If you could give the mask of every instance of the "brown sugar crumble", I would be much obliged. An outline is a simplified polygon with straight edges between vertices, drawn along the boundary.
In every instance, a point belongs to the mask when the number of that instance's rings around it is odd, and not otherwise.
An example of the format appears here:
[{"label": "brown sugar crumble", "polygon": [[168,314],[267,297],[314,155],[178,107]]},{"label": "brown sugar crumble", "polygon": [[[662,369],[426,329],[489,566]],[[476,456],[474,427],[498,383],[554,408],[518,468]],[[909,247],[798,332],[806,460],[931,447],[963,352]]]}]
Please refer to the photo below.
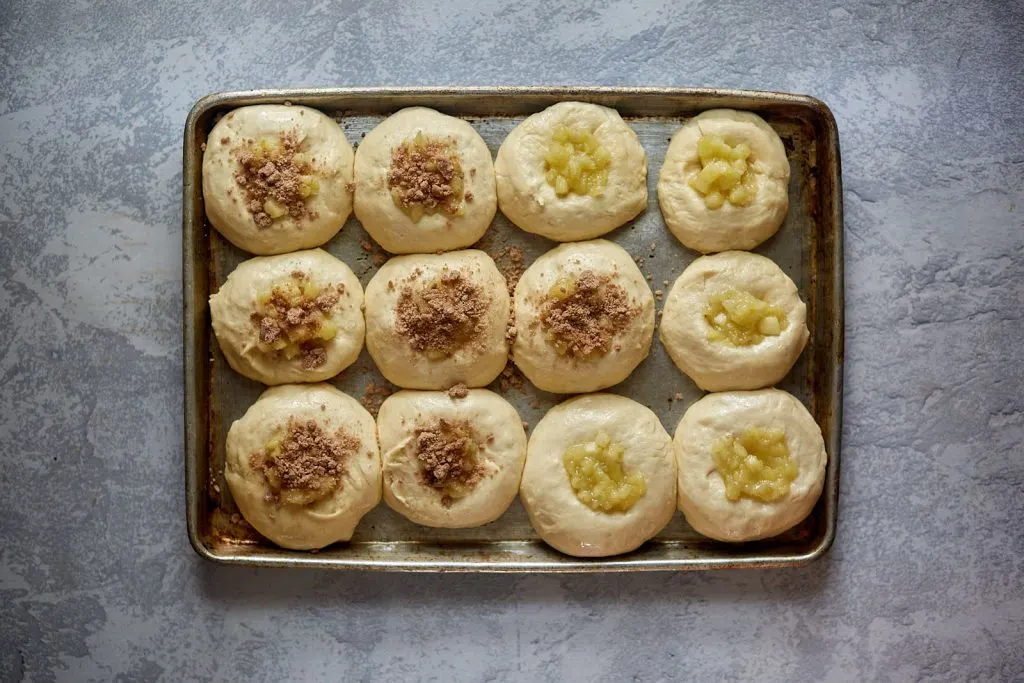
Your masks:
[{"label": "brown sugar crumble", "polygon": [[639,308],[631,303],[625,291],[606,275],[598,275],[591,271],[584,271],[576,277],[575,291],[563,299],[545,298],[540,310],[540,321],[559,354],[580,358],[607,353],[612,347],[612,341],[617,334],[627,328],[632,319],[639,313]]},{"label": "brown sugar crumble", "polygon": [[467,422],[440,418],[435,421],[414,431],[414,453],[421,466],[422,481],[425,485],[442,491],[442,504],[449,505],[457,498],[465,495],[467,488],[473,486],[483,477],[484,469],[477,459],[479,448],[471,428]]},{"label": "brown sugar crumble", "polygon": [[509,360],[499,376],[498,380],[500,392],[504,393],[513,388],[523,393],[524,383],[525,379],[518,367],[510,360]]},{"label": "brown sugar crumble", "polygon": [[452,353],[455,349],[477,336],[485,326],[485,316],[490,302],[480,286],[472,282],[462,271],[445,269],[435,280],[421,287],[405,286],[400,291],[395,311],[396,322],[395,327],[396,332],[406,338],[414,350],[425,351],[439,359]]},{"label": "brown sugar crumble", "polygon": [[514,343],[516,338],[518,335],[518,329],[515,323],[514,313],[510,313],[510,317],[506,327],[506,332],[505,337],[506,345],[510,346]]},{"label": "brown sugar crumble", "polygon": [[375,418],[383,401],[395,391],[395,388],[385,384],[378,384],[372,381],[366,385],[361,403]]},{"label": "brown sugar crumble", "polygon": [[457,399],[465,398],[468,394],[468,387],[463,383],[459,383],[449,388],[447,392],[450,398]]},{"label": "brown sugar crumble", "polygon": [[403,142],[394,148],[386,181],[394,203],[416,221],[424,214],[442,212],[449,215],[456,215],[462,212],[464,176],[455,148],[455,139],[443,139],[428,137],[419,132],[414,139]]},{"label": "brown sugar crumble", "polygon": [[526,268],[522,251],[519,247],[512,246],[505,248],[494,257],[500,271],[505,279],[509,295],[513,296],[517,284]]},{"label": "brown sugar crumble", "polygon": [[308,210],[305,201],[319,190],[319,183],[311,177],[313,169],[309,161],[299,153],[300,142],[295,131],[281,134],[273,142],[261,141],[258,146],[253,140],[247,140],[247,145],[238,152],[238,158],[241,168],[235,175],[235,179],[245,196],[247,208],[259,228],[268,228],[275,219],[287,216],[298,219],[308,216],[315,219],[315,213]]},{"label": "brown sugar crumble", "polygon": [[261,472],[271,489],[269,500],[291,504],[305,505],[321,499],[341,487],[343,478],[347,470],[347,461],[361,446],[361,440],[341,428],[330,434],[316,420],[300,420],[292,418],[280,438],[271,441],[265,449],[251,454],[249,463],[253,469]]},{"label": "brown sugar crumble", "polygon": [[333,325],[326,320],[344,292],[343,284],[333,284],[321,288],[313,285],[308,275],[300,270],[290,273],[289,279],[272,287],[270,292],[261,296],[257,302],[257,310],[252,314],[251,319],[256,329],[259,350],[269,353],[280,353],[288,361],[300,356],[304,370],[313,370],[322,366],[326,361],[325,343],[335,336]]}]

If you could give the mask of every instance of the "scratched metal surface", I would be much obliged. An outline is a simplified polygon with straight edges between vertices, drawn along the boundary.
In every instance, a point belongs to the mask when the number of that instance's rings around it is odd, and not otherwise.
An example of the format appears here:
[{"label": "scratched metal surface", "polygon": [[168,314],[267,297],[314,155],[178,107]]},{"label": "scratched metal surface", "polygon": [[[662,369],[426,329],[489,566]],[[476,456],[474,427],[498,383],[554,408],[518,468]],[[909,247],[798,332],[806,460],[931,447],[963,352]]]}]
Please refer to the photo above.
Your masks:
[{"label": "scratched metal surface", "polygon": [[[621,571],[799,565],[818,557],[829,547],[835,530],[838,488],[839,434],[841,427],[842,301],[841,210],[839,196],[838,146],[830,114],[819,102],[794,96],[733,91],[611,89],[427,90],[376,92],[338,89],[252,92],[211,96],[198,104],[187,122],[184,177],[186,400],[189,535],[198,552],[212,559],[239,564],[430,571]],[[779,386],[796,395],[812,410],[826,437],[830,458],[824,495],[807,520],[782,536],[758,543],[730,545],[709,541],[692,530],[678,512],[665,530],[635,552],[613,558],[580,561],[552,550],[536,538],[519,500],[496,522],[479,528],[456,530],[432,529],[413,524],[381,504],[363,519],[351,542],[332,546],[314,554],[280,550],[231,518],[237,509],[223,480],[224,444],[228,427],[254,402],[264,387],[231,371],[210,333],[206,299],[248,254],[234,247],[207,225],[201,204],[199,146],[218,115],[243,104],[287,101],[316,107],[336,117],[354,145],[388,114],[408,104],[423,104],[468,119],[495,154],[507,133],[526,115],[560,99],[583,99],[617,107],[637,133],[648,155],[648,209],[643,215],[606,236],[634,255],[656,294],[666,290],[697,254],[683,247],[663,226],[654,188],[670,136],[689,115],[718,105],[757,110],[774,126],[786,146],[792,168],[789,214],[776,236],[754,250],[773,259],[797,284],[808,306],[811,340],[797,364]],[[628,396],[653,409],[671,435],[686,407],[703,393],[673,365],[656,335],[649,358],[624,382],[608,390]],[[386,256],[353,217],[324,248],[354,269],[364,287]],[[556,244],[517,229],[499,213],[478,246],[493,255],[502,267],[505,247],[520,247],[527,265]],[[525,379],[521,387],[490,386],[511,402],[530,426],[563,397],[538,391]],[[365,350],[357,362],[332,381],[337,387],[360,400],[369,385],[387,385]]]}]

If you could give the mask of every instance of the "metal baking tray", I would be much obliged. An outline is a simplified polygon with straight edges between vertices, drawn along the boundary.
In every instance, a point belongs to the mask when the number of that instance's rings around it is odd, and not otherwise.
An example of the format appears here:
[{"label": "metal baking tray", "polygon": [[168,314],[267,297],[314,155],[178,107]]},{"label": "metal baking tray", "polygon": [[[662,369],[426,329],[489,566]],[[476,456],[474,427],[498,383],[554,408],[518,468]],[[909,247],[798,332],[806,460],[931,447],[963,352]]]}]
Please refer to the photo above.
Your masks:
[{"label": "metal baking tray", "polygon": [[[249,91],[214,94],[199,100],[188,115],[184,136],[183,219],[185,450],[188,536],[197,553],[211,560],[238,565],[447,572],[595,572],[800,566],[825,554],[836,533],[840,452],[844,315],[840,156],[836,122],[826,105],[811,97],[781,93],[715,89],[615,87],[491,87],[487,88],[335,88]],[[663,533],[630,554],[602,559],[577,559],[555,552],[537,538],[518,499],[498,521],[476,529],[444,530],[416,526],[381,504],[363,519],[352,540],[313,553],[282,550],[265,541],[241,520],[223,479],[225,432],[265,388],[231,371],[212,337],[207,300],[237,264],[250,256],[218,236],[205,219],[201,187],[202,146],[217,117],[238,106],[269,103],[292,103],[315,107],[337,118],[354,144],[386,116],[405,106],[423,105],[470,121],[495,154],[506,134],[526,116],[563,100],[587,101],[616,108],[636,131],[648,155],[649,204],[645,214],[606,236],[635,256],[654,289],[663,291],[698,254],[683,247],[664,227],[654,190],[670,136],[686,119],[704,110],[723,107],[754,111],[766,119],[781,136],[791,161],[790,210],[778,234],[754,251],[772,258],[794,279],[808,308],[809,345],[781,386],[804,401],[822,429],[829,457],[824,491],[806,521],[777,538],[745,544],[722,544],[697,535],[678,512]],[[625,382],[611,389],[652,407],[671,435],[685,409],[703,393],[672,364],[656,335],[650,356]],[[386,256],[353,217],[325,248],[353,268],[364,286]],[[518,245],[528,263],[555,244],[517,229],[499,213],[480,245],[503,265],[502,250]],[[490,386],[512,402],[530,427],[562,397],[538,391],[527,382],[520,388]],[[365,351],[357,362],[333,381],[337,387],[359,399],[385,382]]]}]

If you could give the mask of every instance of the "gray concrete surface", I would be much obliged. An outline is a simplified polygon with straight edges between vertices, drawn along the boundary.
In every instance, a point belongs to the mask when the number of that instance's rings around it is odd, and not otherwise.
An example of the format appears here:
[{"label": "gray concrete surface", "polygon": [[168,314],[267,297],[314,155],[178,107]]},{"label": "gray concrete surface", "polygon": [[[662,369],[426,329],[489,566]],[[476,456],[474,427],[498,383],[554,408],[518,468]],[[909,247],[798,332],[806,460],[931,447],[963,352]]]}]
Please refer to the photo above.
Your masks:
[{"label": "gray concrete surface", "polygon": [[[288,2],[5,2],[0,5],[0,561],[0,680],[306,680],[627,681],[692,680],[1007,681],[1024,679],[1024,375],[1024,106],[1024,5],[1017,1],[931,2],[712,2],[609,0],[580,3],[459,0],[437,10],[431,2],[374,2],[292,8]],[[183,510],[180,304],[180,134],[186,111],[199,96],[215,90],[265,86],[409,84],[554,84],[720,85],[807,92],[833,107],[841,132],[846,193],[847,353],[842,498],[838,540],[826,560],[794,571],[614,576],[413,576],[222,569],[202,562],[187,545]]]}]

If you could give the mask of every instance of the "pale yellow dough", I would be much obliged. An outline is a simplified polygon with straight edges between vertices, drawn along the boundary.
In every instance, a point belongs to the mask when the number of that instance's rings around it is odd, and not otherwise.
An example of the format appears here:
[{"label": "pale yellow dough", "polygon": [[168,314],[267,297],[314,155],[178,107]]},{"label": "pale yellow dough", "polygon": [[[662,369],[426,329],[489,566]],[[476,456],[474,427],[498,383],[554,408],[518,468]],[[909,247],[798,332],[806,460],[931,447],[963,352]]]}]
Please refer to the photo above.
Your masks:
[{"label": "pale yellow dough", "polygon": [[[206,213],[212,225],[226,238],[241,249],[260,255],[276,254],[319,246],[330,240],[342,227],[352,210],[353,149],[339,125],[321,112],[307,107],[276,105],[254,105],[233,110],[220,119],[209,134],[203,158],[203,191]],[[280,134],[295,132],[301,142],[300,151],[313,157],[312,163],[320,190],[305,203],[311,215],[298,219],[287,216],[276,220],[268,227],[259,228],[246,207],[245,197],[234,176],[242,169],[237,156],[250,139],[256,143],[265,138],[276,139]]]},{"label": "pale yellow dough", "polygon": [[[583,102],[561,102],[529,117],[512,130],[499,148],[495,163],[499,207],[504,215],[523,230],[562,242],[592,239],[619,227],[645,210],[647,203],[647,158],[636,134],[614,109]],[[559,126],[586,128],[611,155],[607,186],[599,196],[583,196],[572,193],[559,197],[545,179],[545,158],[554,130]]]},{"label": "pale yellow dough", "polygon": [[[399,111],[386,119],[368,133],[359,145],[355,158],[355,214],[371,237],[387,251],[398,254],[421,253],[452,250],[467,247],[481,238],[488,227],[496,211],[495,180],[491,154],[485,142],[469,123],[425,107],[411,107]],[[464,202],[464,213],[460,216],[450,216],[443,213],[425,214],[416,223],[393,202],[387,179],[394,149],[404,142],[413,140],[418,132],[433,138],[453,139],[464,175],[465,191],[473,196]]]},{"label": "pale yellow dough", "polygon": [[[624,249],[606,240],[591,240],[560,245],[541,256],[524,272],[515,290],[514,302],[516,334],[512,349],[514,362],[532,383],[542,390],[557,393],[579,393],[599,390],[623,381],[649,353],[655,322],[654,299],[645,279],[634,261]],[[623,289],[632,303],[638,307],[638,313],[630,325],[613,339],[612,349],[605,354],[582,358],[559,354],[547,337],[540,320],[542,305],[551,287],[562,277],[578,275],[587,269],[598,275],[608,275],[614,283]]]},{"label": "pale yellow dough", "polygon": [[[287,385],[267,389],[242,417],[233,423],[227,435],[225,477],[233,498],[243,516],[256,530],[281,547],[300,550],[317,549],[338,541],[349,540],[360,519],[380,502],[382,487],[381,464],[373,418],[356,400],[327,384]],[[315,420],[324,430],[332,432],[341,427],[360,440],[360,448],[347,459],[341,485],[325,498],[308,505],[283,504],[267,498],[272,491],[261,472],[252,468],[249,456],[261,451],[280,429],[285,428],[291,418],[302,420]]]},{"label": "pale yellow dough", "polygon": [[[705,253],[737,249],[751,249],[772,236],[784,221],[788,208],[788,190],[790,167],[783,144],[774,129],[754,113],[725,109],[705,111],[690,120],[673,136],[665,157],[657,187],[660,206],[667,227],[688,248]],[[727,201],[719,209],[710,209],[705,205],[704,197],[689,185],[689,180],[701,171],[701,165],[697,150],[698,140],[705,135],[718,135],[731,145],[746,143],[752,149],[748,159],[758,190],[753,202],[746,206],[735,206]]]},{"label": "pale yellow dough", "polygon": [[[470,387],[481,387],[493,381],[505,367],[508,351],[506,336],[510,305],[506,282],[492,259],[484,252],[477,250],[464,250],[441,254],[425,254],[394,257],[382,266],[367,285],[366,300],[367,348],[381,373],[391,382],[403,388],[418,389],[445,389],[461,382]],[[415,290],[425,286],[440,276],[446,269],[463,273],[478,285],[489,302],[482,331],[474,338],[461,345],[448,357],[431,360],[424,351],[416,350],[405,337],[396,331],[396,307],[402,290],[408,286]]]},{"label": "pale yellow dough", "polygon": [[[709,394],[689,407],[680,422],[674,436],[673,446],[678,465],[679,507],[692,527],[701,534],[721,541],[750,541],[777,535],[801,522],[812,510],[822,490],[827,458],[823,437],[817,423],[800,401],[786,392],[774,389]],[[732,502],[726,497],[724,482],[715,469],[712,449],[719,440],[754,427],[784,428],[790,456],[798,466],[799,472],[788,495],[778,501],[769,503],[744,497]]]},{"label": "pale yellow dough", "polygon": [[[257,257],[242,262],[228,277],[217,293],[210,297],[210,307],[213,329],[221,349],[233,369],[248,378],[270,385],[298,382],[318,382],[334,377],[356,360],[363,346],[365,327],[362,310],[364,293],[358,279],[346,264],[319,248],[275,256]],[[338,302],[331,311],[329,319],[337,329],[336,335],[325,344],[326,362],[316,369],[304,369],[301,357],[289,360],[274,352],[264,352],[257,347],[258,329],[251,317],[257,308],[257,297],[270,291],[275,284],[288,280],[294,271],[306,273],[318,286],[341,285],[343,289]]]},{"label": "pale yellow dough", "polygon": [[[493,521],[503,514],[517,494],[526,456],[526,436],[519,416],[514,407],[498,395],[485,389],[470,389],[465,397],[453,398],[443,391],[401,391],[388,397],[383,403],[378,414],[377,425],[384,469],[384,499],[387,505],[415,523],[431,527],[458,528],[476,527]],[[465,496],[444,505],[442,491],[423,482],[423,467],[415,453],[416,429],[429,427],[439,419],[469,423],[480,450],[476,456],[485,470],[482,477]]]},{"label": "pale yellow dough", "polygon": [[[660,337],[674,363],[701,388],[708,391],[755,389],[775,384],[788,373],[806,345],[809,335],[805,322],[806,308],[793,281],[770,259],[750,252],[731,251],[695,259],[674,282],[665,302],[660,327]],[[723,341],[709,341],[708,334],[711,329],[704,316],[709,297],[730,290],[744,290],[784,311],[788,323],[778,336],[765,336],[759,343],[748,346],[735,346]]]},{"label": "pale yellow dough", "polygon": [[[670,438],[655,414],[643,405],[624,397],[610,394],[589,394],[568,400],[554,407],[538,422],[530,438],[520,491],[520,495],[533,527],[544,541],[561,552],[582,557],[598,557],[630,552],[661,531],[670,521],[676,507],[676,473]],[[593,510],[578,499],[571,485],[563,463],[563,455],[570,446],[593,441],[598,430],[604,430],[614,442],[624,446],[623,465],[626,471],[641,473],[646,485],[646,493],[625,512],[606,513]]]}]

